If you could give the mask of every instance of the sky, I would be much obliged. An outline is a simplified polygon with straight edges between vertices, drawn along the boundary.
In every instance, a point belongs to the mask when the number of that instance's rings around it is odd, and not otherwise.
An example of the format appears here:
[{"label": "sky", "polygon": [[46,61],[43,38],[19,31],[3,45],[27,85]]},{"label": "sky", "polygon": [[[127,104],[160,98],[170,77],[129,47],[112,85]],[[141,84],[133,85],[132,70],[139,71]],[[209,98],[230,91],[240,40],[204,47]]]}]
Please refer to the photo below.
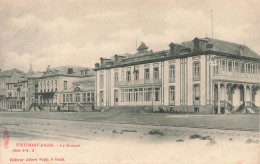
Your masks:
[{"label": "sky", "polygon": [[34,71],[44,71],[49,64],[52,68],[64,65],[73,65],[94,68],[94,64],[99,61],[100,57],[109,58],[115,54],[136,53],[136,46],[143,42],[148,46],[150,50],[156,51],[168,49],[171,42],[176,43],[194,39],[196,37],[212,37],[211,14],[211,9],[213,12],[213,38],[219,39],[246,45],[260,55],[260,0],[151,0],[130,0],[126,1],[120,0],[57,0],[0,0],[0,69],[4,70],[17,68],[23,71],[27,72],[31,63]]}]

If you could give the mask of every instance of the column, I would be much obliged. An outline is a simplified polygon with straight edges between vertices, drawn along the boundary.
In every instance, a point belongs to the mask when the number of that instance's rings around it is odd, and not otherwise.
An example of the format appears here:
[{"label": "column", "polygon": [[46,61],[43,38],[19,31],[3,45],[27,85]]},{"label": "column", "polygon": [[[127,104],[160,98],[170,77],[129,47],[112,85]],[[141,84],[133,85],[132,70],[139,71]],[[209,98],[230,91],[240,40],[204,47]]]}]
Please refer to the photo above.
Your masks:
[{"label": "column", "polygon": [[249,97],[250,104],[250,108],[252,104],[251,105],[252,101],[252,87],[253,86],[249,85],[249,91],[250,99]]},{"label": "column", "polygon": [[225,82],[224,85],[224,100],[226,103],[226,93],[227,95],[226,90],[226,86],[227,86]]},{"label": "column", "polygon": [[215,106],[215,83],[212,83],[213,88],[212,86],[212,91],[211,100],[213,101],[209,102],[212,104],[211,105]]},{"label": "column", "polygon": [[218,82],[218,114],[220,114],[220,82]]},{"label": "column", "polygon": [[246,103],[246,84],[244,84],[244,103]]}]

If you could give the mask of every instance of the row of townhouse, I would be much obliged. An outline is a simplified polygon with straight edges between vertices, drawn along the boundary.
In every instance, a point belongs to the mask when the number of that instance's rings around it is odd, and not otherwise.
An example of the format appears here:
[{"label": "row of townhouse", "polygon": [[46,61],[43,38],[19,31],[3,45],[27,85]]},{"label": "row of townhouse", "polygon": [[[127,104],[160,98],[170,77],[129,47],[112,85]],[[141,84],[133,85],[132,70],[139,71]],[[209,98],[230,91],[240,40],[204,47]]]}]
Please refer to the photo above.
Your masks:
[{"label": "row of townhouse", "polygon": [[49,65],[44,72],[38,72],[34,73],[31,67],[27,74],[19,70],[15,69],[0,72],[0,109],[12,111],[29,111],[33,110],[56,111],[60,111],[64,110],[66,111],[93,110],[95,102],[94,96],[95,92],[95,73],[92,69],[84,67],[70,66],[65,66],[53,68],[51,69]]},{"label": "row of townhouse", "polygon": [[246,46],[210,38],[194,38],[193,40],[184,42],[180,44],[171,43],[168,50],[159,51],[157,52],[149,51],[147,46],[143,43],[137,48],[138,52],[134,54],[115,55],[109,59],[101,58],[99,63],[95,63],[96,79],[96,105],[98,109],[117,108],[131,109],[136,108],[158,111],[158,110],[180,112],[195,112],[211,114],[214,113],[233,113],[237,112],[248,113],[254,113],[259,111],[260,101],[260,56]]},{"label": "row of townhouse", "polygon": [[0,109],[7,109],[11,111],[18,111],[22,109],[24,109],[28,107],[28,103],[27,96],[28,98],[27,86],[28,88],[27,78],[25,73],[17,69],[11,69],[13,70],[1,71],[0,74]]}]

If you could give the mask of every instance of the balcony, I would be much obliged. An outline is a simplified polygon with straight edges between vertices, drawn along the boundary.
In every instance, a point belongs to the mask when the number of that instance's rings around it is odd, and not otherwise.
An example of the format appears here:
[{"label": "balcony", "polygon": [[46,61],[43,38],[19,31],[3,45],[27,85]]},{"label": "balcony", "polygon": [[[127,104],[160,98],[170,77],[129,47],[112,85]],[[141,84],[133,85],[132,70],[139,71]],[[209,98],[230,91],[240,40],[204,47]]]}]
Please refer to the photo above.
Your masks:
[{"label": "balcony", "polygon": [[218,73],[220,74],[215,74],[213,75],[213,79],[220,80],[231,81],[242,82],[259,83],[260,83],[260,75],[258,74],[252,74],[236,72],[221,71],[221,72]]},{"label": "balcony", "polygon": [[154,85],[162,85],[162,80],[160,79],[141,79],[137,80],[133,80],[128,82],[127,81],[121,82],[118,83],[118,87],[122,87],[135,86],[143,86],[143,85],[147,86],[151,85],[149,86]]}]

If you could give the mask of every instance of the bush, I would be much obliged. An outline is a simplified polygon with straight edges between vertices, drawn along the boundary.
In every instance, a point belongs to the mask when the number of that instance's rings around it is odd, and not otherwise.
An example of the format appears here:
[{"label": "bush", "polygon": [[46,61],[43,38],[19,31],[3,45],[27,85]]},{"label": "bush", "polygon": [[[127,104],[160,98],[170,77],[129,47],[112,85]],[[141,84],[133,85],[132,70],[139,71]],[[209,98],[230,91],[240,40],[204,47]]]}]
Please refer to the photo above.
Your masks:
[{"label": "bush", "polygon": [[176,142],[184,142],[184,140],[182,139],[177,139]]},{"label": "bush", "polygon": [[201,136],[202,135],[196,134],[192,134],[194,135],[190,135],[190,139],[194,139],[199,138],[200,140]]},{"label": "bush", "polygon": [[137,130],[133,130],[124,129],[120,131],[124,132],[137,132]]},{"label": "bush", "polygon": [[247,139],[246,143],[259,143],[259,140],[255,140],[250,138],[248,139]]},{"label": "bush", "polygon": [[152,130],[148,132],[148,134],[153,135],[158,135],[163,136],[165,134],[158,129],[156,130]]},{"label": "bush", "polygon": [[161,107],[159,110],[159,113],[164,113],[165,112]]},{"label": "bush", "polygon": [[216,144],[217,143],[214,139],[210,139],[209,145],[210,144]]},{"label": "bush", "polygon": [[210,136],[202,136],[198,134],[192,134],[194,135],[190,135],[190,139],[197,139],[197,138],[201,140],[209,140],[210,141],[209,144],[216,144],[216,141]]},{"label": "bush", "polygon": [[115,130],[113,130],[112,133],[117,133],[117,131]]},{"label": "bush", "polygon": [[213,139],[209,136],[203,136],[199,139],[204,140],[210,140]]}]

